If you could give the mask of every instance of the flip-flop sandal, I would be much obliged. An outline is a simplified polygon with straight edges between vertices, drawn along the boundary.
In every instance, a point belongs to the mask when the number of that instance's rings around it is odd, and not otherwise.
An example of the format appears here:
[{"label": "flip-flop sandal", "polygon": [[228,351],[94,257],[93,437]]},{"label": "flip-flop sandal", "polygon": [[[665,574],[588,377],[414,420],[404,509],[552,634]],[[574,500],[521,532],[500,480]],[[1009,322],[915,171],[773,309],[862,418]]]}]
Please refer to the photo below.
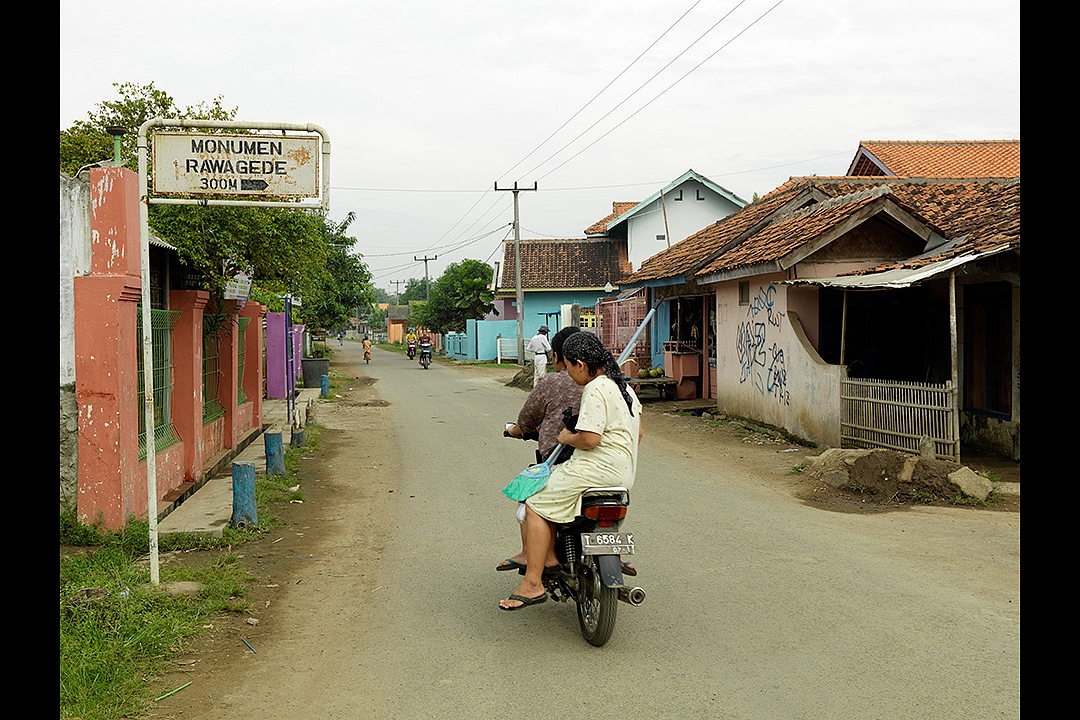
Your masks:
[{"label": "flip-flop sandal", "polygon": [[540,596],[534,598],[530,598],[514,594],[510,595],[507,599],[517,601],[522,603],[521,605],[510,607],[505,607],[500,604],[499,606],[501,610],[512,611],[517,610],[522,608],[543,603],[547,601],[548,597],[546,592]]},{"label": "flip-flop sandal", "polygon": [[637,576],[637,569],[633,566],[626,562],[623,562],[621,570],[623,575],[632,576]]},{"label": "flip-flop sandal", "polygon": [[516,562],[510,558],[508,558],[495,567],[497,571],[509,571],[513,570],[524,571],[526,567],[525,564]]}]

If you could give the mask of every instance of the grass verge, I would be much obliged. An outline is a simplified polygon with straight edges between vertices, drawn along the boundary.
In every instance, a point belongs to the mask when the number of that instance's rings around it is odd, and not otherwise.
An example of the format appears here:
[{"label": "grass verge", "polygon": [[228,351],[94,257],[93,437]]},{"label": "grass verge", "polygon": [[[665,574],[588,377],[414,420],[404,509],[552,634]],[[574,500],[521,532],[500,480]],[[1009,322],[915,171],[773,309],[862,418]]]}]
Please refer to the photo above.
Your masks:
[{"label": "grass verge", "polygon": [[[248,608],[247,593],[252,579],[242,567],[232,549],[280,525],[280,508],[284,503],[304,501],[295,476],[301,456],[318,448],[319,426],[305,428],[306,447],[288,446],[285,453],[286,476],[256,476],[256,498],[259,521],[257,528],[227,529],[221,539],[192,535],[169,535],[160,537],[160,550],[216,550],[203,558],[177,565],[163,565],[160,569],[161,585],[151,586],[148,565],[149,530],[147,521],[131,521],[123,531],[111,532],[77,522],[74,512],[61,513],[60,610],[60,717],[83,720],[110,720],[141,714],[150,706],[149,680],[199,632],[207,619],[224,612],[243,612]],[[173,582],[198,582],[198,592],[191,594],[169,593]]]}]

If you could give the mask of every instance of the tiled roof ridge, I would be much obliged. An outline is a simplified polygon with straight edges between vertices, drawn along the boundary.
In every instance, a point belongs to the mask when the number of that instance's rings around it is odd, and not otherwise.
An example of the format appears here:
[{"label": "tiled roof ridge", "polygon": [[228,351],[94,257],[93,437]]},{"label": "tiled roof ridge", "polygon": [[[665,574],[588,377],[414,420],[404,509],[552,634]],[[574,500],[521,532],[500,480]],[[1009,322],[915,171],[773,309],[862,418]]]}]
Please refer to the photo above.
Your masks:
[{"label": "tiled roof ridge", "polygon": [[897,175],[793,175],[787,182],[795,182],[808,181],[811,185],[818,181],[832,182],[836,181],[849,182],[864,182],[868,184],[880,185],[884,182],[889,185],[956,185],[960,182],[1004,182],[1021,181],[1014,175],[1010,175],[983,177],[925,177]]},{"label": "tiled roof ridge", "polygon": [[[611,241],[605,237],[598,238],[596,237],[584,237],[582,238],[521,238],[520,241],[523,244],[527,243],[531,244],[550,243],[601,243]],[[503,243],[514,243],[515,239],[513,237],[504,239]]]},{"label": "tiled roof ridge", "polygon": [[600,220],[585,228],[585,235],[596,235],[606,233],[611,222],[618,218],[623,213],[637,206],[640,203],[636,201],[612,201],[612,212]]},{"label": "tiled roof ridge", "polygon": [[876,187],[839,196],[788,211],[777,214],[769,224],[785,221],[827,210],[842,205],[887,195],[892,195],[892,190],[888,185],[879,182]]},{"label": "tiled roof ridge", "polygon": [[861,140],[859,145],[921,146],[932,145],[987,145],[1020,144],[1020,139],[993,139],[989,140]]},{"label": "tiled roof ridge", "polygon": [[858,183],[879,185],[884,184],[892,185],[901,184],[952,184],[975,183],[1000,183],[1005,185],[1019,182],[1020,178],[1016,176],[958,177],[887,176],[851,176],[847,175],[827,176],[813,175],[815,176],[792,176],[788,182],[797,182],[806,181],[812,183],[822,181],[827,183],[838,182]]}]

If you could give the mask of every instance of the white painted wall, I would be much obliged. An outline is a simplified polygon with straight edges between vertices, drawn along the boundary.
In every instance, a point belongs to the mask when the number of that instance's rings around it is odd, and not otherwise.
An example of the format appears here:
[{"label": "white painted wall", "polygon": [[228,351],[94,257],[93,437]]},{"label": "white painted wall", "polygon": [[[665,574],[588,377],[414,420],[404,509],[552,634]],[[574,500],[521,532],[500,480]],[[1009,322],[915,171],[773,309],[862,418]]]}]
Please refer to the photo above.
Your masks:
[{"label": "white painted wall", "polygon": [[[634,270],[638,270],[645,260],[669,247],[667,239],[657,239],[657,235],[669,236],[671,246],[737,210],[739,206],[723,197],[696,180],[688,179],[670,192],[665,192],[663,206],[659,198],[638,211],[628,222],[628,254]],[[664,206],[666,206],[667,224],[665,229]]]},{"label": "white painted wall", "polygon": [[[785,279],[783,274],[750,278],[750,301],[748,305],[739,305],[738,280],[721,283],[717,290],[717,367],[718,407],[723,411],[783,428],[796,435],[830,446],[839,446],[840,416],[840,384],[844,367],[824,363],[808,340],[797,313],[788,307],[789,287],[776,282]],[[799,309],[809,312],[807,297],[801,297]]]},{"label": "white painted wall", "polygon": [[60,385],[71,383],[75,381],[74,346],[74,277],[89,274],[90,266],[90,183],[71,178],[61,173],[60,178]]}]

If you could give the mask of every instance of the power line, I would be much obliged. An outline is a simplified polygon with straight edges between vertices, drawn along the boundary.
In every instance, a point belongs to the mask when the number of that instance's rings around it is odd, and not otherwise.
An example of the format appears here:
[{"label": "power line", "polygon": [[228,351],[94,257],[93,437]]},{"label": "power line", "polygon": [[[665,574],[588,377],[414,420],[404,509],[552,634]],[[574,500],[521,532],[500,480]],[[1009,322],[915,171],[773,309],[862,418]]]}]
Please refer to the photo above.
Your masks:
[{"label": "power line", "polygon": [[715,56],[784,2],[786,0],[777,0],[777,2],[708,56],[635,111],[630,115],[604,133],[573,155],[565,160],[557,166],[539,178],[543,179],[583,153],[612,132],[620,127],[661,97]]},{"label": "power line", "polygon": [[[846,149],[838,152],[772,165],[717,173],[703,172],[707,177],[714,178],[748,174],[798,165],[852,154],[850,150]],[[545,193],[626,188],[662,185],[670,181],[670,177],[661,181],[649,181],[586,186],[545,187]],[[344,187],[332,186],[332,190],[376,192],[391,191],[390,189],[376,188]],[[460,190],[410,190],[406,188],[392,189],[393,192],[444,192],[448,193],[463,192],[476,192]]]},{"label": "power line", "polygon": [[[520,165],[559,132],[590,105],[646,54],[699,4],[701,0],[697,0],[683,14],[614,78],[591,99],[535,148],[527,154],[506,173],[511,172]],[[427,250],[431,250],[468,217],[479,204],[488,191],[484,191],[477,199],[469,209]],[[496,199],[488,208],[479,220],[475,221],[469,228],[474,227],[488,215],[498,202]],[[424,192],[439,192],[439,191],[425,191]],[[457,192],[469,192],[467,191],[453,191]]]},{"label": "power line", "polygon": [[[781,5],[786,0],[777,0],[777,2],[708,56],[628,116],[543,175],[541,179],[549,176],[586,151],[630,120],[681,82]],[[748,0],[741,0],[708,29],[637,88],[582,132],[538,164],[530,174],[552,160],[621,107],[703,39]],[[687,10],[637,57],[598,93],[508,171],[512,171],[560,132],[635,64],[680,22],[699,4],[700,0]],[[437,240],[425,252],[436,249],[441,241],[445,238],[474,211],[489,191],[482,191],[469,209]],[[482,222],[498,203],[497,198],[479,218],[470,225],[465,232]],[[389,189],[344,187],[335,189],[379,192],[390,191]],[[451,190],[424,189],[416,191],[425,193],[442,192],[471,192],[467,190]]]},{"label": "power line", "polygon": [[548,142],[594,102],[618,80],[662,39],[702,1],[698,0],[689,8],[656,39],[598,92],[554,131],[513,166],[502,175],[508,175]]},{"label": "power line", "polygon": [[[737,4],[704,32],[652,75],[643,83],[584,130],[525,174],[530,175],[559,154],[599,124],[636,95],[668,68],[714,30],[748,0],[740,0]],[[549,175],[552,170],[543,176]],[[605,133],[602,137],[609,133]]]},{"label": "power line", "polygon": [[[499,227],[477,236],[472,237],[455,245],[450,245],[443,247],[433,249],[448,253],[457,250],[486,238],[500,231],[505,226],[501,225]],[[395,257],[415,254],[415,251],[404,251],[402,252],[379,254],[371,254],[361,253],[362,257],[367,258]],[[505,225],[512,228],[512,224]]]}]

